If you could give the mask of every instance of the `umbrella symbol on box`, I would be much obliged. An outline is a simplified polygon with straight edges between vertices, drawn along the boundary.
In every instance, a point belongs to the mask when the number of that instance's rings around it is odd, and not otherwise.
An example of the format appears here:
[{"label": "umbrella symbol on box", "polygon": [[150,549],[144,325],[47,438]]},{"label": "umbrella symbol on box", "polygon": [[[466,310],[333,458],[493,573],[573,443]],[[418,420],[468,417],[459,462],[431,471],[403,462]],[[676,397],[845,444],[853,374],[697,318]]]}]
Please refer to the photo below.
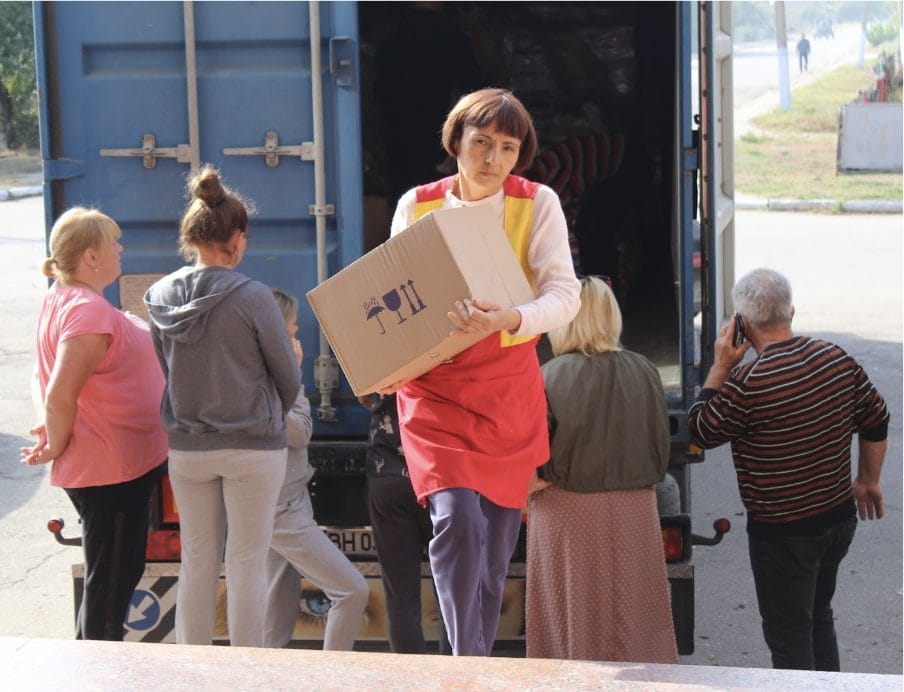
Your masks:
[{"label": "umbrella symbol on box", "polygon": [[381,329],[380,335],[385,334],[385,328],[379,316],[381,312],[385,311],[385,308],[381,305],[374,296],[364,303],[364,307],[366,314],[366,319],[369,320],[375,317]]}]

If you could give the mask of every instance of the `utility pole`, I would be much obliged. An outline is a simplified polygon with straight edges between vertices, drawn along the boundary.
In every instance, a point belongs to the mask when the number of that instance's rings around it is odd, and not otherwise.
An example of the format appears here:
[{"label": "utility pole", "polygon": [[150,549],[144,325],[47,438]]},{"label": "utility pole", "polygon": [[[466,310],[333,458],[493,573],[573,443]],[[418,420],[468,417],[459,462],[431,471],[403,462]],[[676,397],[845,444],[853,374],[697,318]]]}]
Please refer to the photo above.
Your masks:
[{"label": "utility pole", "polygon": [[859,51],[858,60],[858,67],[863,70],[864,64],[866,38],[867,26],[868,2],[864,0],[863,4],[861,24],[861,30]]},{"label": "utility pole", "polygon": [[780,103],[782,110],[789,110],[791,106],[789,72],[785,14],[785,4],[783,0],[776,0],[774,3],[779,80]]}]

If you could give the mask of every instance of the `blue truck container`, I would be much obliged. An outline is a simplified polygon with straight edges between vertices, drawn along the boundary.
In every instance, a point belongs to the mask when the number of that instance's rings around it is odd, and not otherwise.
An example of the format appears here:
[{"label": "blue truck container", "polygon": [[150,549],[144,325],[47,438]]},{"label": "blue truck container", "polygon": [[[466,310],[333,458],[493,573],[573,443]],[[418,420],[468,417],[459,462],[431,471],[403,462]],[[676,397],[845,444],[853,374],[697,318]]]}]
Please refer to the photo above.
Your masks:
[{"label": "blue truck container", "polygon": [[[455,93],[487,84],[511,88],[533,112],[542,150],[528,176],[554,187],[562,199],[581,271],[611,276],[625,315],[624,344],[647,355],[659,368],[667,391],[672,439],[671,469],[659,495],[679,652],[692,653],[694,584],[690,518],[691,464],[704,458],[689,442],[684,416],[709,365],[716,325],[726,314],[721,287],[732,285],[733,211],[730,3],[692,2],[516,3],[189,2],[34,2],[46,228],[70,205],[95,205],[117,220],[123,231],[123,276],[106,294],[113,304],[139,313],[146,286],[182,265],[177,249],[178,220],[186,204],[185,177],[204,163],[216,165],[226,182],[257,206],[241,271],[299,297],[385,239],[398,191],[450,171],[436,134]],[[318,471],[311,489],[318,521],[372,581],[375,598],[359,643],[362,648],[386,648],[379,582],[366,509],[364,459],[368,415],[353,396],[305,300],[299,314],[305,387],[317,416],[310,457]],[[128,623],[130,638],[171,642],[178,549],[177,511],[164,481],[155,499],[148,569],[134,601],[138,615]],[[499,651],[523,650],[524,545],[512,560],[510,613],[499,639]],[[303,623],[304,610],[323,611],[323,595],[305,589],[296,641],[299,646],[319,646],[323,622]],[[435,610],[426,562],[424,601]],[[436,643],[436,622],[426,622],[428,636]],[[81,571],[73,570],[78,601]]]}]

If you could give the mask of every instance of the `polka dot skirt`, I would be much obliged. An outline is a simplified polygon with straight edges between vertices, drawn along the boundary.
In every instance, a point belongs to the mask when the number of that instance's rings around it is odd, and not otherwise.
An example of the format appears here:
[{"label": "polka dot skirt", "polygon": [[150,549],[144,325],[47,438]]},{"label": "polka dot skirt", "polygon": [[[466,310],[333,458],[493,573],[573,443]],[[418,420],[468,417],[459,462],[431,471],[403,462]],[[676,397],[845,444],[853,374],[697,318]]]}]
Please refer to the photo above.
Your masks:
[{"label": "polka dot skirt", "polygon": [[676,663],[678,659],[671,614],[668,584],[654,488],[593,493],[573,493],[554,486],[533,495],[528,504],[526,626],[528,657],[635,662]]}]

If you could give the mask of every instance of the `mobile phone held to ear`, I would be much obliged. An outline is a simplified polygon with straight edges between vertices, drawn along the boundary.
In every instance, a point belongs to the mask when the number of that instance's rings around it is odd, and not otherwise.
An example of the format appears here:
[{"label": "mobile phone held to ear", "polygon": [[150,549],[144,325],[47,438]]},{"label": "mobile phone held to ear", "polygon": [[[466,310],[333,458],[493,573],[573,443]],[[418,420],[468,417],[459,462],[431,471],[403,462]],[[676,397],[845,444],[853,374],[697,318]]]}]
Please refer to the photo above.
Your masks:
[{"label": "mobile phone held to ear", "polygon": [[747,340],[746,331],[742,317],[737,313],[734,314],[734,330],[732,343],[735,348]]}]

